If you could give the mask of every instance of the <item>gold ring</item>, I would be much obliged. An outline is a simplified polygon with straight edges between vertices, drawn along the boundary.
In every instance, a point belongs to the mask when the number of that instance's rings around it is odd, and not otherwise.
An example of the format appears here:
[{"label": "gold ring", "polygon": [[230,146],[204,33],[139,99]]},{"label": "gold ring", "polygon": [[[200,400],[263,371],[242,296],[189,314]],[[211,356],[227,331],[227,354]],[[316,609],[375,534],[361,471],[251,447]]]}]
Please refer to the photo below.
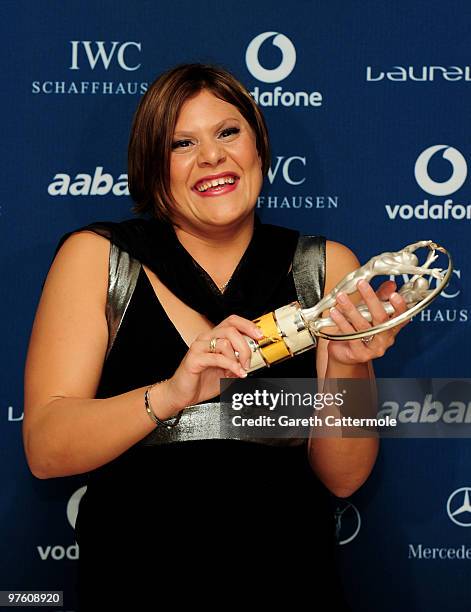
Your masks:
[{"label": "gold ring", "polygon": [[209,351],[212,353],[216,352],[216,350],[217,338],[214,337],[210,339],[209,346]]},{"label": "gold ring", "polygon": [[375,336],[373,335],[369,335],[371,336],[366,336],[361,338],[361,341],[366,345],[367,345],[373,340]]}]

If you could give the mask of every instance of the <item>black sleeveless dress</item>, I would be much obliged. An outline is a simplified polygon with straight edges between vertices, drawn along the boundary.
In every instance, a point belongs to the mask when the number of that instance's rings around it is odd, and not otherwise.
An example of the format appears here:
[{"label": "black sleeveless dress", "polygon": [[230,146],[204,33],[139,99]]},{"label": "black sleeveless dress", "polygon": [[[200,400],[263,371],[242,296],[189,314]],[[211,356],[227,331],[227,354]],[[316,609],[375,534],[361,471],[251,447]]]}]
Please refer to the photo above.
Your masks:
[{"label": "black sleeveless dress", "polygon": [[[81,501],[76,526],[76,537],[79,545],[78,586],[79,611],[83,612],[128,607],[133,610],[162,610],[168,597],[173,605],[197,605],[222,606],[256,603],[274,605],[283,602],[296,609],[306,597],[310,610],[345,610],[335,563],[335,529],[331,495],[316,477],[308,462],[306,441],[294,446],[274,446],[239,440],[207,439],[160,444],[136,444],[119,457],[89,474],[87,491]],[[96,398],[113,396],[172,376],[188,349],[156,296],[147,276],[141,266],[133,292],[112,347],[105,362]],[[315,377],[315,352],[308,351],[258,374],[272,377]],[[297,299],[293,275],[289,273],[272,298],[273,309]]]}]

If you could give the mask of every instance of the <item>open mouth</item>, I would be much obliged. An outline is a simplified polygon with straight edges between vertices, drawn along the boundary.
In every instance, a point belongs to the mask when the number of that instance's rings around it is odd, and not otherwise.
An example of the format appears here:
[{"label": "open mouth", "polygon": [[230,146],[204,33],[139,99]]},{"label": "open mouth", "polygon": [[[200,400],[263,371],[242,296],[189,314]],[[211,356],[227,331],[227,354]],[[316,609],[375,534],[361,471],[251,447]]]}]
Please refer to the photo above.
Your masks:
[{"label": "open mouth", "polygon": [[234,186],[239,177],[234,174],[228,174],[212,179],[203,179],[199,181],[194,185],[193,189],[201,194],[206,194],[224,192],[228,190],[228,187]]}]

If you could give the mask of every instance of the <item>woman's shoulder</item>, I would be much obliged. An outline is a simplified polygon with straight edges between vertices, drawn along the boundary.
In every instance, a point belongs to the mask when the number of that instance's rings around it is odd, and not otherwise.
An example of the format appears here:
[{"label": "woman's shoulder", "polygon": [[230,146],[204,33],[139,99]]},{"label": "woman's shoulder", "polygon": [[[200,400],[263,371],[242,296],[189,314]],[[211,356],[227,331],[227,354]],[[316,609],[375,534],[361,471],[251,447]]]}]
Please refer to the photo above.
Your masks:
[{"label": "woman's shoulder", "polygon": [[59,269],[72,274],[77,272],[82,269],[88,270],[91,272],[100,274],[100,271],[107,271],[110,249],[110,242],[105,236],[85,228],[78,228],[64,234],[60,239],[56,247],[53,255],[49,273],[53,270]]},{"label": "woman's shoulder", "polygon": [[326,275],[325,292],[328,292],[349,273],[356,269],[361,265],[355,253],[349,247],[342,243],[330,240],[326,240]]},{"label": "woman's shoulder", "polygon": [[332,240],[326,239],[326,250],[327,256],[330,256],[332,263],[336,262],[341,265],[347,265],[353,263],[357,263],[358,260],[354,252],[346,245],[342,243]]},{"label": "woman's shoulder", "polygon": [[[77,244],[97,245],[101,244],[105,244],[105,240],[108,242],[119,242],[120,238],[141,232],[142,233],[146,231],[149,220],[138,218],[131,218],[120,221],[95,221],[68,231],[61,236],[57,244],[55,251],[55,256],[66,241],[68,243],[73,236],[74,238],[73,242]],[[82,237],[77,239],[78,236]]]}]

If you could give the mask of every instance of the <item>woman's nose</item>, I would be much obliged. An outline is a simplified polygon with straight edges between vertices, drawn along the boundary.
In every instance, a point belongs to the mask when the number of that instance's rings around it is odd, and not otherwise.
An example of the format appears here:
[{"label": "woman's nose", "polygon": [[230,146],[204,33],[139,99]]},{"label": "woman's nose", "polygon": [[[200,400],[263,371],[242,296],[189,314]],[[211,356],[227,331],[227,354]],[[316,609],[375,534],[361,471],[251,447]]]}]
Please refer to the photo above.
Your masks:
[{"label": "woman's nose", "polygon": [[203,166],[208,165],[215,166],[224,161],[225,159],[225,152],[221,144],[216,141],[212,140],[207,140],[209,141],[200,142],[199,146],[198,155],[198,161],[199,165]]}]

